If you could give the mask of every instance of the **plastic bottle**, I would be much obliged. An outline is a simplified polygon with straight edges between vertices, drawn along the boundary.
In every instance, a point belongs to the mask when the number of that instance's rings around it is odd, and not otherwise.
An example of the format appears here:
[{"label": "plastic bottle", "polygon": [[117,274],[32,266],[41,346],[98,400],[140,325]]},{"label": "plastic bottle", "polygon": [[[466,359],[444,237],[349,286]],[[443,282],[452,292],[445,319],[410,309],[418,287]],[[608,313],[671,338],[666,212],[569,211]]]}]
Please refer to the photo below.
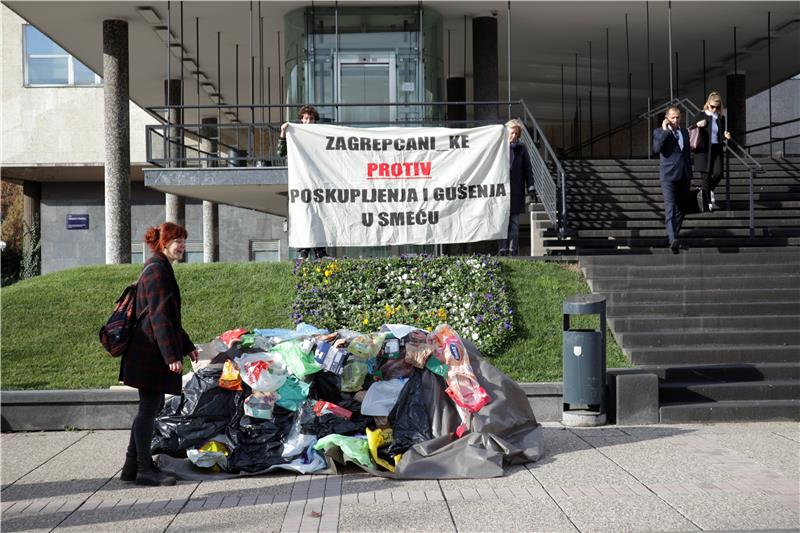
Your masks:
[{"label": "plastic bottle", "polygon": [[448,385],[446,392],[458,405],[473,413],[478,411],[485,405],[490,402],[491,398],[479,384],[476,378],[470,363],[468,354],[458,334],[448,324],[441,324],[433,331],[433,336],[448,366],[446,381]]}]

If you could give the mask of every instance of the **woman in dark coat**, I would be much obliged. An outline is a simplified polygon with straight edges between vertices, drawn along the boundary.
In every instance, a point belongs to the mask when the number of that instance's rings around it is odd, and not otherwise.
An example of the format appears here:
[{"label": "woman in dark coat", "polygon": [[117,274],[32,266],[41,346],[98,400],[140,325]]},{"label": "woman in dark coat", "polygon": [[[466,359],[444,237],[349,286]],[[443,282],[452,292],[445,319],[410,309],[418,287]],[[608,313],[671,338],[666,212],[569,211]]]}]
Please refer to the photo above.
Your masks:
[{"label": "woman in dark coat", "polygon": [[518,219],[520,214],[525,212],[525,199],[526,191],[533,191],[534,183],[531,160],[526,147],[520,140],[523,126],[520,120],[514,119],[505,124],[509,131],[510,205],[509,220],[507,238],[498,240],[498,247],[499,255],[518,255],[519,243],[519,224]]},{"label": "woman in dark coat", "polygon": [[711,92],[708,97],[703,110],[694,120],[699,131],[703,144],[703,150],[695,152],[693,168],[701,173],[703,182],[703,195],[710,211],[716,208],[714,190],[723,176],[723,141],[731,138],[730,134],[726,129],[726,123],[720,94],[716,92]]},{"label": "woman in dark coat", "polygon": [[147,261],[139,279],[135,306],[137,316],[143,316],[137,324],[121,363],[119,380],[139,390],[139,410],[134,420],[124,466],[121,473],[121,479],[143,485],[174,485],[176,481],[174,477],[162,473],[152,460],[151,445],[155,417],[164,405],[164,393],[180,394],[182,389],[181,377],[183,368],[182,359],[185,354],[195,361],[198,356],[193,343],[181,326],[181,301],[180,292],[171,263],[181,259],[185,251],[186,229],[168,221],[156,227],[150,227],[145,234],[145,241],[154,253]]}]

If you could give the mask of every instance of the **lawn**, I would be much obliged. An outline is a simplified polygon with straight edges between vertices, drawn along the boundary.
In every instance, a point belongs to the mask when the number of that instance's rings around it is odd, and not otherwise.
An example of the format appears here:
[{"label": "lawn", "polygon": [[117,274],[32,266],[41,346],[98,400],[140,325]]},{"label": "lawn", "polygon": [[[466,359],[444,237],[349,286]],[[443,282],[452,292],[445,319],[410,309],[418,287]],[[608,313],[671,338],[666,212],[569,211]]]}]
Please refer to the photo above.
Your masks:
[{"label": "lawn", "polygon": [[[119,361],[106,355],[98,341],[97,332],[110,313],[114,301],[126,284],[134,281],[141,267],[136,265],[82,267],[41,276],[3,288],[0,297],[2,313],[2,338],[0,346],[0,387],[4,390],[106,388],[117,383]],[[195,265],[181,264],[175,268],[182,295],[184,327],[196,343],[207,342],[221,332],[236,327],[293,327],[290,315],[295,292],[291,263],[223,263]],[[589,292],[581,274],[567,264],[504,260],[503,272],[510,290],[515,311],[515,338],[491,362],[519,382],[561,380],[561,359],[562,301],[569,295]],[[607,352],[609,367],[629,366],[610,334]]]}]

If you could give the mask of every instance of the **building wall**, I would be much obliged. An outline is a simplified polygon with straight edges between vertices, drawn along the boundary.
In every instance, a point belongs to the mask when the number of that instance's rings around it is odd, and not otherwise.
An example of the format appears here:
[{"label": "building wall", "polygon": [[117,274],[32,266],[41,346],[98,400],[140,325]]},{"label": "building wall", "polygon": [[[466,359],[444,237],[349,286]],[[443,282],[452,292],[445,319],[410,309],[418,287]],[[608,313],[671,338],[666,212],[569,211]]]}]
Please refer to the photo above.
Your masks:
[{"label": "building wall", "polygon": [[[95,164],[105,161],[103,127],[103,87],[24,87],[23,56],[23,27],[26,22],[2,4],[0,6],[0,19],[2,23],[0,106],[2,110],[2,129],[0,133],[0,165]],[[145,111],[130,102],[130,127],[131,163],[145,162],[145,125],[156,122]]]},{"label": "building wall", "polygon": [[[85,265],[105,263],[105,250],[104,187],[102,183],[92,182],[59,182],[42,184],[41,216],[42,274]],[[221,205],[219,210],[220,242],[220,261],[250,261],[250,240],[280,240],[281,259],[288,259],[288,239],[283,230],[283,218],[250,210]],[[148,188],[139,183],[132,183],[131,243],[143,243],[143,236],[147,227],[161,223],[165,218],[165,201],[164,194]],[[189,234],[188,242],[202,242],[202,201],[186,199],[186,227]],[[69,214],[84,214],[89,216],[89,228],[85,230],[68,230],[66,221]]]},{"label": "building wall", "polygon": [[[776,85],[772,88],[772,123],[800,118],[800,75]],[[764,91],[747,99],[747,131],[769,125],[769,91]],[[793,123],[772,128],[772,138],[777,138],[800,134],[800,122]],[[747,144],[759,143],[769,140],[769,129],[747,135]],[[800,155],[800,137],[786,141],[785,147],[786,155]],[[769,144],[751,149],[751,153],[765,155],[770,153]],[[773,143],[771,152],[775,155],[782,155],[784,148],[783,143]]]}]

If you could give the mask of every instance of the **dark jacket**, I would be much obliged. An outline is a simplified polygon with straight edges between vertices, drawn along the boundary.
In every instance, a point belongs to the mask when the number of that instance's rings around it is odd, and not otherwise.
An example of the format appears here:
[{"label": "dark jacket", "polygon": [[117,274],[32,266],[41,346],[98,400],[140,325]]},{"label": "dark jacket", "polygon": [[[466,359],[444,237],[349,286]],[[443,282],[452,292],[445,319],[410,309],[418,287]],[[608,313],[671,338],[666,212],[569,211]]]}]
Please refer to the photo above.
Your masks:
[{"label": "dark jacket", "polygon": [[194,345],[181,325],[181,296],[172,266],[167,258],[161,253],[155,253],[145,264],[146,269],[140,278],[136,296],[136,312],[138,317],[146,308],[144,316],[137,324],[127,350],[122,359],[119,379],[127,385],[138,388],[173,394],[181,394],[181,374],[169,371],[168,364],[182,360],[183,356],[194,351]]},{"label": "dark jacket", "polygon": [[692,170],[688,131],[686,128],[679,128],[683,138],[684,149],[681,150],[678,142],[671,130],[665,130],[660,127],[653,130],[653,152],[660,155],[660,179],[664,181],[678,181],[682,179],[692,180]]},{"label": "dark jacket", "polygon": [[510,199],[511,203],[510,214],[517,214],[525,212],[525,196],[528,189],[534,186],[534,181],[531,160],[526,147],[523,142],[517,142],[510,145]]},{"label": "dark jacket", "polygon": [[[702,120],[706,119],[707,123],[705,127],[697,129],[703,142],[704,150],[694,153],[694,168],[701,172],[709,172],[709,164],[710,162],[709,153],[711,149],[711,143],[709,139],[712,129],[711,123],[714,119],[703,111],[696,116],[693,123],[695,125]],[[726,126],[725,116],[719,116],[718,121],[718,135],[716,140],[719,144],[721,150],[724,140],[724,133]]]}]

